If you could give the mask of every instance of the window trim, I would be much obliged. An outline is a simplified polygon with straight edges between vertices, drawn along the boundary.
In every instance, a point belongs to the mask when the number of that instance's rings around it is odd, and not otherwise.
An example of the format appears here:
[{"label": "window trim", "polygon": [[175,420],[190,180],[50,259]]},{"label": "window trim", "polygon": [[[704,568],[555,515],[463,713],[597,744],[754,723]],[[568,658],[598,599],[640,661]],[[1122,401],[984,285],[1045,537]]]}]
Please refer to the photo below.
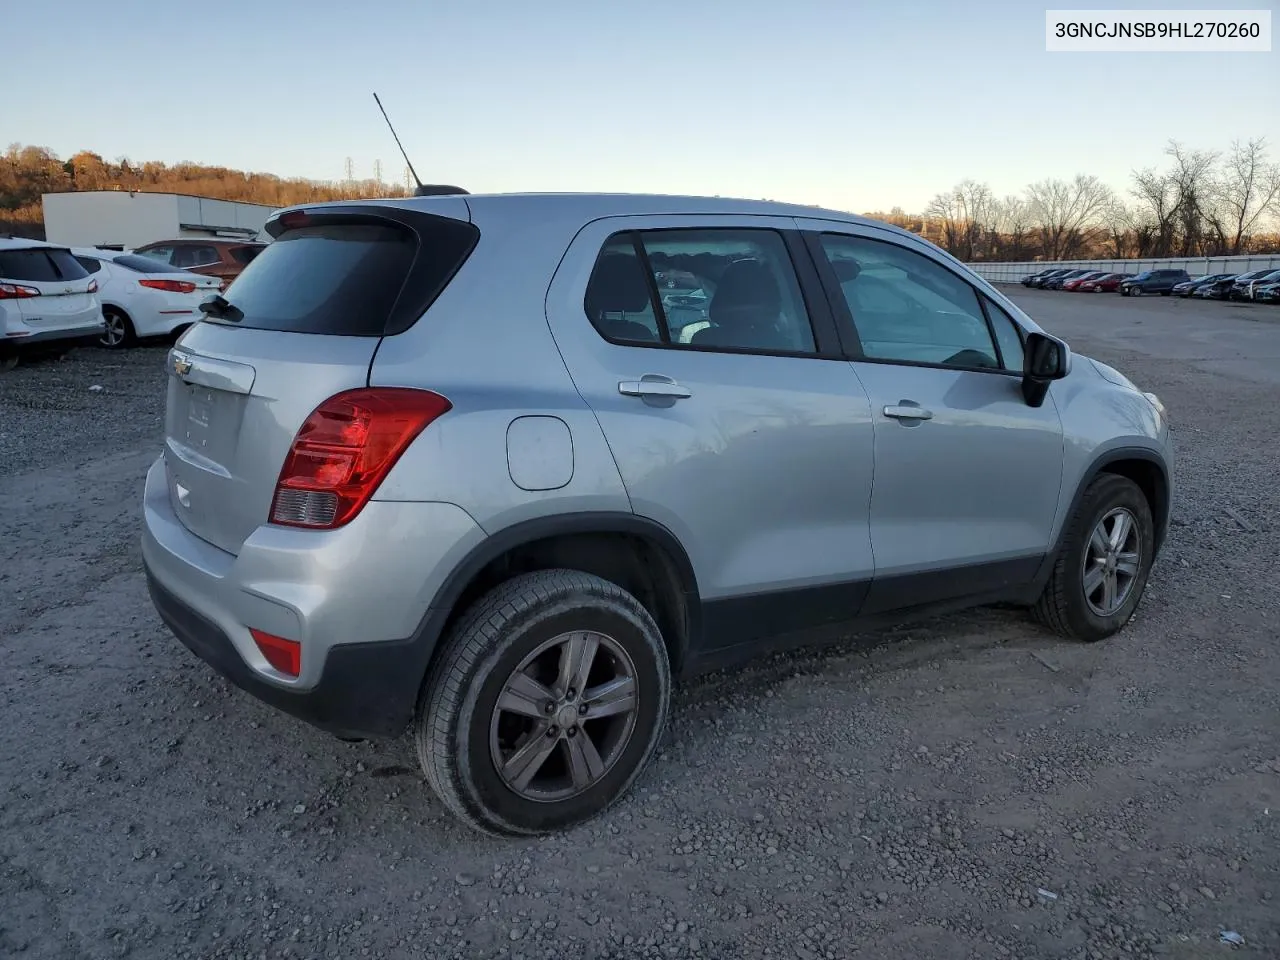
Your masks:
[{"label": "window trim", "polygon": [[[1024,372],[1005,369],[999,345],[983,301],[988,295],[948,265],[920,251],[890,239],[872,236],[857,232],[843,232],[838,230],[805,228],[802,232],[805,244],[818,269],[818,274],[826,293],[828,302],[840,324],[846,325],[856,341],[856,350],[846,350],[846,359],[855,362],[926,368],[958,372],[971,372],[1022,378]],[[869,356],[865,354],[857,324],[822,244],[822,236],[840,237],[888,245],[923,258],[949,273],[974,293],[999,363],[999,368],[952,365],[931,362]],[[1026,332],[1015,318],[1014,323],[1024,344]]]},{"label": "window trim", "polygon": [[997,350],[997,357],[1004,372],[1012,374],[1016,372],[1006,367],[1003,355],[1003,350],[1000,345],[999,338],[994,329],[994,325],[988,305],[1001,311],[1010,321],[1020,342],[1024,359],[1024,369],[1016,371],[1019,376],[1025,375],[1026,338],[1027,332],[1008,311],[995,302],[989,295],[978,290],[979,302],[985,316]]},{"label": "window trim", "polygon": [[[822,292],[811,257],[805,247],[799,229],[778,226],[753,224],[707,225],[687,224],[623,228],[612,232],[601,241],[583,290],[581,310],[593,332],[605,342],[620,347],[731,355],[766,356],[812,360],[843,361],[847,359],[839,329],[825,297],[816,296]],[[791,266],[814,342],[813,351],[786,351],[767,348],[729,347],[671,342],[668,324],[642,234],[710,231],[751,232],[772,232],[782,239],[787,261]],[[586,293],[597,266],[606,249],[620,239],[629,239],[636,250],[649,288],[650,303],[659,326],[659,341],[629,341],[610,337],[597,328],[586,309]]]}]

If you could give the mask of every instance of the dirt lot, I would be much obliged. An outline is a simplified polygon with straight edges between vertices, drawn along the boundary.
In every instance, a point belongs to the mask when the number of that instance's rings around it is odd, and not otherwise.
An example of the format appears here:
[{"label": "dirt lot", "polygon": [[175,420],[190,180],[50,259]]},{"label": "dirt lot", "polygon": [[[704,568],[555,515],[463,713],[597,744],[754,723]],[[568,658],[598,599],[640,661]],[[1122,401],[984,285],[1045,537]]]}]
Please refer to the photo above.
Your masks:
[{"label": "dirt lot", "polygon": [[1219,957],[1224,929],[1244,937],[1240,956],[1280,957],[1280,449],[1275,433],[1280,384],[1280,309],[1037,292],[1015,294],[1042,323],[1162,395],[1173,414],[1180,456],[1175,526],[1136,621],[1113,641],[1091,647],[1055,641],[1012,611],[982,611],[851,642],[827,653],[782,658],[681,691],[666,750],[629,798],[600,820],[566,835],[535,842],[483,841],[455,825],[421,783],[409,743],[343,744],[235,693],[170,638],[151,610],[140,573],[138,506],[144,470],[159,448],[163,349],[140,349],[119,357],[84,350],[68,360],[24,367],[0,379],[0,775],[0,958],[470,957],[947,958]]}]

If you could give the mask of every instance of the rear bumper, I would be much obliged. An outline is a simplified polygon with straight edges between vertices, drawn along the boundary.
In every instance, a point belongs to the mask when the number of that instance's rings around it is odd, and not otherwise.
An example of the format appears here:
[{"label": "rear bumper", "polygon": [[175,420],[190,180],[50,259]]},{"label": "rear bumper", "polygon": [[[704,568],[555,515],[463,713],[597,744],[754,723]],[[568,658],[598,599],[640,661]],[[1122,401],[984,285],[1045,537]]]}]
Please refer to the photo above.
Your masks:
[{"label": "rear bumper", "polygon": [[[326,730],[347,736],[392,736],[400,734],[413,716],[418,690],[434,648],[435,634],[423,627],[444,579],[485,536],[466,512],[450,504],[371,501],[352,524],[335,531],[312,531],[262,526],[232,555],[191,534],[173,511],[162,458],[148,472],[144,493],[142,554],[153,602],[165,623],[186,646],[238,686],[266,702]],[[303,666],[297,679],[277,672],[251,639],[250,628],[300,642]]]},{"label": "rear bumper", "polygon": [[66,349],[78,346],[90,346],[97,345],[104,329],[104,324],[100,323],[93,326],[84,326],[66,329],[41,330],[20,336],[8,336],[0,337],[0,355],[8,355]]},{"label": "rear bumper", "polygon": [[168,628],[190,650],[234,684],[269,705],[341,737],[396,737],[405,730],[412,718],[423,668],[413,640],[341,645],[330,651],[317,684],[310,691],[291,690],[272,683],[247,664],[226,632],[159,583],[147,567],[147,582],[153,605]]}]

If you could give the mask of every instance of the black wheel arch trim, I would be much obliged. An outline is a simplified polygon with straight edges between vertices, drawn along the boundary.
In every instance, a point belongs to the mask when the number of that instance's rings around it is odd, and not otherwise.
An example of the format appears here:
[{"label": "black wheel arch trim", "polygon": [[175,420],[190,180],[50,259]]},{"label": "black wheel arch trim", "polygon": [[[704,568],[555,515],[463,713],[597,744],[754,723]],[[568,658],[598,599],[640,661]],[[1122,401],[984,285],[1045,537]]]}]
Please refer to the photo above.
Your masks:
[{"label": "black wheel arch trim", "polygon": [[1086,490],[1107,467],[1120,462],[1138,460],[1149,463],[1157,469],[1162,480],[1164,504],[1152,504],[1152,515],[1155,528],[1155,543],[1153,547],[1153,557],[1159,554],[1167,535],[1171,510],[1171,484],[1168,464],[1158,451],[1146,447],[1124,446],[1109,449],[1096,456],[1083,473],[1065,513],[1052,550],[1046,556],[1036,581],[1047,580],[1068,532],[1068,524],[1078,508]]},{"label": "black wheel arch trim", "polygon": [[621,511],[594,511],[569,515],[540,517],[516,523],[490,534],[469,553],[449,574],[433,599],[412,638],[420,653],[423,681],[445,630],[468,586],[490,563],[514,549],[543,540],[573,535],[612,534],[633,536],[647,541],[662,549],[672,563],[684,600],[686,623],[683,637],[672,638],[679,645],[672,652],[673,667],[697,643],[702,629],[700,596],[692,563],[676,535],[657,521]]}]

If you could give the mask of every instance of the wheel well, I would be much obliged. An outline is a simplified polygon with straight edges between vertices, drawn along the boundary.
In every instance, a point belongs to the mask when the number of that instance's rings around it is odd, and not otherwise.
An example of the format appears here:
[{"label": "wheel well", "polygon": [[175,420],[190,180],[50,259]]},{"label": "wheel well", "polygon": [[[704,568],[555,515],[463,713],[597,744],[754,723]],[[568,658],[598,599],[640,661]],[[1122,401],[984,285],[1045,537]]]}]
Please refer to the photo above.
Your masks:
[{"label": "wheel well", "polygon": [[598,576],[627,590],[646,608],[660,629],[670,658],[673,672],[679,672],[687,649],[690,630],[690,604],[675,561],[664,547],[640,535],[620,533],[573,533],[538,539],[512,547],[490,561],[468,581],[452,608],[442,631],[443,636],[473,603],[500,583],[520,574],[546,569],[572,569]]},{"label": "wheel well", "polygon": [[113,303],[105,303],[101,305],[104,312],[110,310],[121,315],[126,321],[132,322],[130,315],[123,307]]},{"label": "wheel well", "polygon": [[1167,533],[1168,502],[1169,498],[1168,483],[1163,471],[1157,464],[1150,460],[1137,458],[1114,461],[1106,464],[1098,472],[1119,475],[1131,480],[1140,488],[1151,510],[1155,526],[1156,548],[1159,549]]}]

